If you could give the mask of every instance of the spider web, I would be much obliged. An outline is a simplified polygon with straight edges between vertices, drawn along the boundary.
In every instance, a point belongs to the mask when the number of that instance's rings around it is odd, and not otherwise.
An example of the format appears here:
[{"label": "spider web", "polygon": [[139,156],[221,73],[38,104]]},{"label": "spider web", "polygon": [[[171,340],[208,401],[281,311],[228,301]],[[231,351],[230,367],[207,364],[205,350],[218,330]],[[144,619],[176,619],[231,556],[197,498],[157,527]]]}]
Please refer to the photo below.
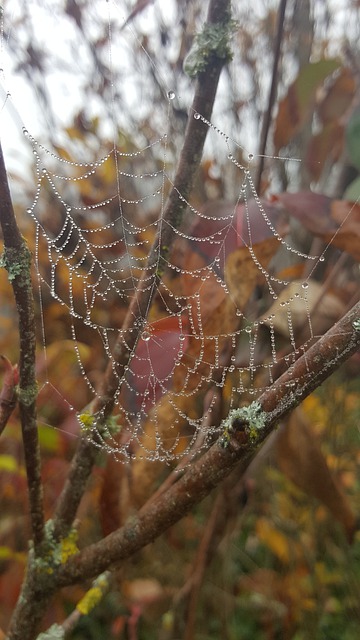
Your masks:
[{"label": "spider web", "polygon": [[[283,370],[290,367],[316,336],[312,320],[309,292],[310,275],[325,255],[309,255],[297,246],[279,212],[263,203],[256,193],[253,174],[257,154],[248,153],[227,132],[195,111],[188,114],[208,127],[208,146],[216,149],[224,173],[230,173],[236,186],[234,205],[222,206],[216,211],[177,192],[178,202],[187,204],[187,213],[181,228],[171,228],[176,239],[166,258],[157,253],[157,265],[146,279],[145,290],[156,290],[151,306],[132,328],[139,334],[124,371],[120,376],[115,362],[120,344],[127,348],[128,333],[122,327],[126,312],[135,295],[156,233],[169,223],[163,217],[166,198],[173,185],[173,144],[175,91],[164,89],[165,123],[162,134],[131,150],[119,143],[114,92],[110,111],[116,133],[103,156],[81,162],[52,151],[22,126],[23,135],[33,154],[36,179],[35,197],[25,211],[35,227],[34,257],[38,286],[38,301],[45,365],[40,376],[40,397],[49,387],[67,399],[50,374],[51,317],[47,310],[50,298],[58,304],[65,319],[64,349],[70,348],[75,356],[80,385],[86,386],[88,408],[68,402],[79,433],[87,434],[94,444],[123,461],[135,456],[165,461],[194,456],[212,441],[221,428],[221,419],[230,409],[259,396]],[[90,405],[102,395],[100,370],[110,366],[116,381],[114,420],[99,429]],[[306,278],[288,278],[280,266],[301,261]],[[100,199],[94,186],[110,174],[114,178],[107,197]],[[110,60],[114,57],[112,19],[109,13],[107,46]],[[91,193],[88,204],[78,194]],[[12,102],[8,92],[6,102]]]}]

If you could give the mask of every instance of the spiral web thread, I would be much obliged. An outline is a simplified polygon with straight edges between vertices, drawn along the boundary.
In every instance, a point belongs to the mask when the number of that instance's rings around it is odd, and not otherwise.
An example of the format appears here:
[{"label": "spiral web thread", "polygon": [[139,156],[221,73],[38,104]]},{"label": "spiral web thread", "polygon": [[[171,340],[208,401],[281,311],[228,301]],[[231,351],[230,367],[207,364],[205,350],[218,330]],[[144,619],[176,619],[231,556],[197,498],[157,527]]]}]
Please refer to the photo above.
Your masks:
[{"label": "spiral web thread", "polygon": [[[227,410],[256,397],[271,385],[280,368],[290,368],[314,337],[308,294],[309,281],[296,280],[286,294],[291,279],[281,278],[271,261],[278,251],[308,264],[310,274],[324,256],[309,256],[294,246],[288,236],[279,232],[256,193],[251,172],[257,157],[246,153],[246,161],[239,161],[241,147],[215,124],[206,120],[201,113],[190,113],[189,117],[202,120],[208,127],[208,135],[222,160],[224,171],[232,171],[238,186],[237,201],[231,209],[214,214],[190,201],[184,225],[173,230],[176,240],[169,254],[155,299],[146,319],[142,319],[139,339],[122,376],[117,376],[115,420],[120,432],[110,427],[99,431],[91,413],[79,406],[70,407],[81,431],[89,434],[97,445],[123,461],[135,455],[152,460],[168,461],[194,455],[209,444],[220,429],[218,415],[219,393],[223,392]],[[45,357],[48,351],[48,319],[44,304],[49,295],[59,304],[65,314],[80,377],[86,383],[89,402],[100,394],[98,380],[93,374],[93,364],[84,354],[83,342],[95,345],[103,370],[109,361],[116,377],[114,347],[116,340],[127,341],[120,324],[134,295],[156,231],[166,223],[163,219],[164,204],[172,183],[168,146],[171,135],[175,92],[165,92],[168,113],[164,134],[133,152],[123,151],[114,135],[113,147],[101,158],[90,162],[78,162],[62,158],[45,147],[23,126],[23,133],[33,152],[36,177],[35,197],[26,212],[35,224],[35,263],[39,287],[38,299],[43,326],[42,338]],[[75,206],[77,190],[107,171],[114,173],[116,186],[107,199]],[[254,293],[244,306],[236,281],[241,281],[244,262],[232,277],[229,258],[241,249],[251,262],[250,277],[264,300],[262,305],[254,304]],[[260,222],[275,246],[265,261],[254,235]],[[306,338],[299,344],[295,337],[292,305],[302,306]],[[287,328],[279,345],[274,326],[277,313],[281,313]],[[40,393],[48,387],[56,389],[45,368]],[[157,273],[153,270],[145,287],[153,290]],[[49,202],[57,202],[55,216],[48,213]],[[239,226],[238,206],[243,203],[243,217]],[[111,59],[111,22],[109,18],[109,54]],[[150,212],[139,217],[139,209]],[[218,301],[212,307],[209,298]],[[105,313],[110,304],[113,313]],[[185,199],[179,191],[179,202]]]}]

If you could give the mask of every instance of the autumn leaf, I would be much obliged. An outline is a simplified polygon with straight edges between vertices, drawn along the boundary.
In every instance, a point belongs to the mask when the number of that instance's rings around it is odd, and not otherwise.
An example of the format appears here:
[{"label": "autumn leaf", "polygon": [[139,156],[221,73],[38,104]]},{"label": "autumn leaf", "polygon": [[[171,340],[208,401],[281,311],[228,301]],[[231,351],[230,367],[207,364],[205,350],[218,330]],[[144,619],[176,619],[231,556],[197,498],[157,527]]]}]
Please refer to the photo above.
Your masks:
[{"label": "autumn leaf", "polygon": [[303,281],[299,280],[292,282],[283,289],[277,298],[266,312],[263,317],[264,324],[270,324],[269,317],[272,316],[271,324],[277,332],[286,337],[289,337],[289,311],[291,316],[292,329],[296,332],[306,330],[314,335],[322,335],[340,318],[345,311],[345,305],[337,296],[329,292],[324,293],[322,285],[313,280],[308,280],[306,291],[302,287]]},{"label": "autumn leaf", "polygon": [[297,78],[290,86],[287,94],[284,99],[280,102],[278,113],[275,124],[274,141],[276,151],[287,145],[294,136],[312,116],[316,100],[316,95],[318,90],[323,84],[326,78],[332,74],[340,65],[340,61],[335,59],[322,60],[315,63],[310,63],[301,69]]},{"label": "autumn leaf", "polygon": [[316,498],[327,507],[336,520],[340,522],[344,528],[349,541],[352,541],[356,526],[356,519],[348,499],[330,471],[313,431],[301,410],[297,408],[292,414],[287,424],[280,427],[276,438],[277,461],[280,469],[291,481],[309,495]]},{"label": "autumn leaf", "polygon": [[237,308],[243,312],[253,292],[256,285],[264,280],[261,269],[265,269],[279,248],[280,244],[278,238],[269,238],[251,247],[251,252],[247,246],[240,247],[229,256],[226,263],[225,274],[226,282]]},{"label": "autumn leaf", "polygon": [[360,263],[360,204],[343,200],[335,200],[323,195],[305,191],[296,193],[283,193],[277,195],[273,198],[280,202],[289,214],[299,220],[307,230],[336,247],[347,252]]}]

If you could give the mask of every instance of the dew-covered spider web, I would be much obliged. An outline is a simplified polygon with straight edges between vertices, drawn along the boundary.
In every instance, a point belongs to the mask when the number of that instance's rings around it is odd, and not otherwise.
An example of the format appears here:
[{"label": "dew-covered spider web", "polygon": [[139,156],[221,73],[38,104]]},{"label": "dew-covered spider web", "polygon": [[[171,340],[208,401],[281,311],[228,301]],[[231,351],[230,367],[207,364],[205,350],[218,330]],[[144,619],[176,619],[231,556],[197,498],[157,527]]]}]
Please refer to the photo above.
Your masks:
[{"label": "dew-covered spider web", "polygon": [[[20,112],[23,140],[32,154],[35,187],[21,215],[27,218],[24,224],[34,256],[36,301],[39,324],[39,419],[51,423],[47,401],[57,396],[68,408],[60,428],[78,436],[83,434],[122,461],[134,456],[167,461],[193,455],[210,444],[221,430],[221,422],[230,409],[256,399],[283,371],[288,370],[325,328],[312,319],[321,297],[321,287],[311,276],[323,263],[331,240],[316,253],[294,232],[280,202],[260,200],[254,183],[257,164],[256,141],[252,150],[245,149],[215,115],[211,121],[191,109],[188,98],[185,115],[203,123],[208,128],[206,154],[215,149],[217,161],[211,166],[213,183],[230,175],[232,186],[231,201],[205,199],[196,183],[189,199],[178,189],[174,196],[188,207],[179,228],[163,218],[167,198],[174,185],[174,175],[179,152],[178,131],[179,94],[162,78],[157,61],[150,61],[162,91],[158,131],[141,125],[145,121],[137,108],[139,128],[132,138],[121,130],[114,59],[121,48],[123,14],[116,3],[101,3],[101,11],[106,15],[103,50],[108,59],[107,76],[97,60],[98,76],[110,87],[105,132],[107,143],[96,146],[99,122],[78,118],[78,130],[68,128],[69,146],[54,135],[51,146],[32,133],[26,115],[7,88],[3,108]],[[92,407],[104,396],[104,373],[110,370],[114,387],[114,416],[103,425],[101,411],[94,416]],[[131,308],[156,235],[160,237],[151,270],[147,270],[143,291],[152,293],[150,305],[140,315],[141,301]],[[69,386],[55,374],[66,353],[69,381],[78,380]],[[173,244],[164,251],[160,235],[170,224],[173,234]],[[117,356],[120,350],[128,351],[128,360],[123,370],[117,367]],[[137,55],[149,60],[143,38]],[[140,44],[139,35],[129,26],[130,38]],[[278,165],[299,161],[272,157]],[[124,322],[133,307],[135,311],[125,331]],[[128,339],[136,332],[135,346],[129,348]],[[294,393],[302,381],[293,380]],[[138,100],[148,100],[139,89]]]}]

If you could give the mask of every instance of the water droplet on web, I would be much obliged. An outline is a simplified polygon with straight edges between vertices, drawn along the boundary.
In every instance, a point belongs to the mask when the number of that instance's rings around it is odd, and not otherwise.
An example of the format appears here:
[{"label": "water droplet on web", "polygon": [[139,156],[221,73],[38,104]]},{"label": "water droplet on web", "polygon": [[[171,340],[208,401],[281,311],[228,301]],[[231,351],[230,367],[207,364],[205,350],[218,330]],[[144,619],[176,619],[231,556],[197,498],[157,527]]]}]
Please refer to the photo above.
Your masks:
[{"label": "water droplet on web", "polygon": [[169,90],[167,96],[168,94],[168,99],[170,100],[174,100],[176,96],[175,92],[171,90]]},{"label": "water droplet on web", "polygon": [[302,283],[302,288],[306,290],[306,288],[307,290],[309,286],[308,281],[307,283],[306,281]]},{"label": "water droplet on web", "polygon": [[320,256],[319,259],[320,262],[324,262],[325,261],[325,257],[324,256]]},{"label": "water droplet on web", "polygon": [[253,160],[254,156],[254,154],[250,153],[248,155],[248,159],[249,161]]},{"label": "water droplet on web", "polygon": [[194,119],[199,120],[201,118],[200,114],[196,112],[195,114],[194,112]]},{"label": "water droplet on web", "polygon": [[151,335],[148,331],[144,331],[141,336],[143,341],[148,342],[150,340],[151,336]]}]

